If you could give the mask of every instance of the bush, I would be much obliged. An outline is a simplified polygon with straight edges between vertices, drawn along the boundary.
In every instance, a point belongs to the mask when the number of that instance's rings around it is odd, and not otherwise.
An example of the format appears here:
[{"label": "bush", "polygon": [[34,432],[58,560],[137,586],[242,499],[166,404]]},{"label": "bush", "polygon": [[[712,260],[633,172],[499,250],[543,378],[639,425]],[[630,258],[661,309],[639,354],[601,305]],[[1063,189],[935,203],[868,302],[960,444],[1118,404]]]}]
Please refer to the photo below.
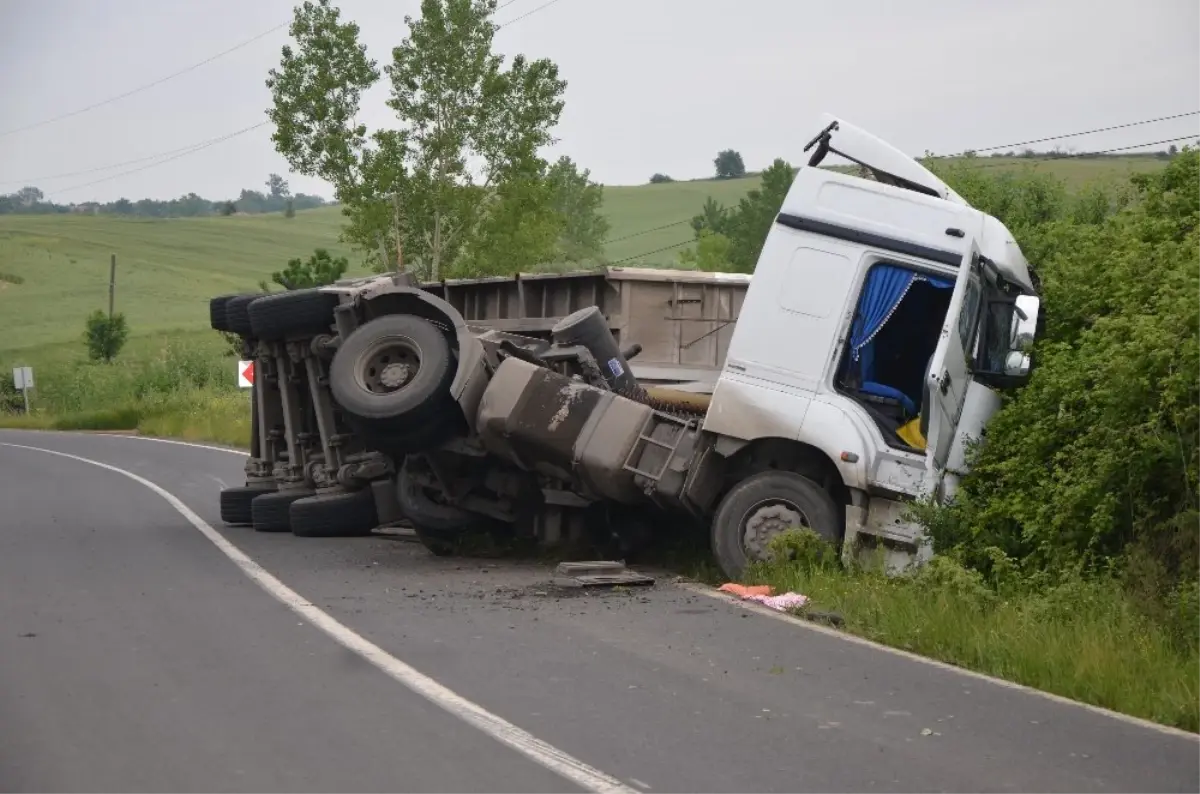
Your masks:
[{"label": "bush", "polygon": [[85,336],[89,358],[95,361],[110,362],[117,356],[127,340],[129,331],[124,315],[120,313],[108,316],[101,310],[96,310],[87,318]]},{"label": "bush", "polygon": [[967,564],[988,572],[998,549],[1024,570],[1118,571],[1127,587],[1138,588],[1147,604],[1192,592],[1200,549],[1200,444],[1200,309],[1195,298],[1200,291],[1200,159],[1195,149],[1182,152],[1161,172],[1133,176],[1130,193],[1093,191],[1069,201],[1062,186],[1044,176],[1005,176],[989,180],[968,170],[949,171],[948,178],[970,201],[1008,223],[1042,276],[1046,327],[1034,350],[1038,364],[1029,386],[1009,398],[990,426],[954,506],[927,520],[938,551],[955,550]]},{"label": "bush", "polygon": [[670,176],[660,173],[655,173],[650,178],[649,182],[652,184],[657,184],[670,183],[674,181]]}]

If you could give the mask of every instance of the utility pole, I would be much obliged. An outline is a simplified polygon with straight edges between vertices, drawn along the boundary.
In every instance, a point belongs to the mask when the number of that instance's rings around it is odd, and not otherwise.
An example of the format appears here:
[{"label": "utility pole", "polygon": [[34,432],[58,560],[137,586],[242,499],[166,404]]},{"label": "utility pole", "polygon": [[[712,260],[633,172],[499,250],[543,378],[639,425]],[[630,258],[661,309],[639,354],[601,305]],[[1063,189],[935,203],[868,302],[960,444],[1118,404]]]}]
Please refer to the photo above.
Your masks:
[{"label": "utility pole", "polygon": [[116,262],[117,260],[115,252],[111,255],[110,266],[109,291],[109,296],[108,317],[111,322],[114,312],[115,284]]}]

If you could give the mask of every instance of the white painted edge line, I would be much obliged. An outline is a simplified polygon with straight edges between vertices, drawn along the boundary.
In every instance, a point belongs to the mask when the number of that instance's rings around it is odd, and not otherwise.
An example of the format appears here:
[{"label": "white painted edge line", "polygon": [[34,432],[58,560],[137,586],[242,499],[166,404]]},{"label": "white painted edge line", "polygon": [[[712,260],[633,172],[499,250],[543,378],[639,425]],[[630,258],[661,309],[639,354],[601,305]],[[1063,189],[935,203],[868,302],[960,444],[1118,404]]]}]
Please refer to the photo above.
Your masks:
[{"label": "white painted edge line", "polygon": [[355,653],[398,682],[460,719],[547,769],[590,791],[617,794],[634,794],[637,790],[627,786],[619,780],[591,767],[465,698],[408,665],[344,625],[294,591],[260,566],[172,494],[156,484],[134,473],[106,463],[64,452],[0,441],[1,446],[41,452],[85,463],[123,475],[159,495],[241,569],[243,573],[269,594],[349,650]]},{"label": "white painted edge line", "polygon": [[747,601],[702,584],[690,582],[675,582],[676,586],[688,591],[733,605],[764,617],[784,622],[796,628],[818,633],[920,663],[955,673],[968,678],[1019,691],[1064,705],[1075,707],[1161,733],[1200,742],[1200,735],[1174,727],[1108,709],[944,662],[877,642],[769,608],[751,601]]}]

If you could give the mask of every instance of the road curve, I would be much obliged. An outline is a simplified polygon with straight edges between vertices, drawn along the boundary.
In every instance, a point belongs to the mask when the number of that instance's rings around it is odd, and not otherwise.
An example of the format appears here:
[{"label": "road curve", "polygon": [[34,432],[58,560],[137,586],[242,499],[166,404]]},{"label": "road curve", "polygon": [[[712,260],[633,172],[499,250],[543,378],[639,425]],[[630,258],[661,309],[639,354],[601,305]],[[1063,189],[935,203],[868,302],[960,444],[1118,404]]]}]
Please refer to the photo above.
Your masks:
[{"label": "road curve", "polygon": [[[785,623],[663,582],[647,591],[562,597],[545,587],[547,570],[530,564],[437,558],[396,539],[312,540],[221,526],[217,514],[218,490],[241,482],[242,456],[222,451],[125,437],[0,431],[0,790],[573,791],[589,780],[648,791],[1198,791],[1198,740]],[[330,624],[431,678],[494,719],[547,743],[541,755],[408,686],[337,641]],[[300,617],[263,588],[159,493],[117,471],[12,444],[66,453],[127,471],[163,488],[281,583],[320,610],[316,622]],[[563,776],[556,752],[596,775]]]}]

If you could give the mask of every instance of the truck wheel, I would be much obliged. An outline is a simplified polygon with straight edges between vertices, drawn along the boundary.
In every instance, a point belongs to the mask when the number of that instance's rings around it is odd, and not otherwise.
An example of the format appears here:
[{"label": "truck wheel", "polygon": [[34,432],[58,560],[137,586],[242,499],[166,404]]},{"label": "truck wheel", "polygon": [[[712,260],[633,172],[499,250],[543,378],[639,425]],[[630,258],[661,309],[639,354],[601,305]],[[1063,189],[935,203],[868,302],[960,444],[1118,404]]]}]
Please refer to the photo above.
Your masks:
[{"label": "truck wheel", "polygon": [[429,321],[412,315],[384,315],[364,324],[344,340],[334,356],[330,369],[330,387],[335,400],[349,417],[357,418],[365,436],[368,429],[387,431],[416,430],[447,408],[450,401],[448,390],[455,373],[454,359],[449,343],[439,329]]},{"label": "truck wheel", "polygon": [[313,288],[276,293],[260,297],[249,304],[248,313],[253,335],[257,339],[276,340],[298,336],[314,336],[324,333],[329,333],[334,321],[333,310],[338,302],[337,295]]},{"label": "truck wheel", "polygon": [[255,531],[262,532],[290,532],[290,507],[293,502],[314,494],[310,489],[293,490],[269,492],[254,498],[251,505],[252,515],[252,524]]},{"label": "truck wheel", "polygon": [[234,295],[225,302],[225,320],[226,330],[247,337],[252,336],[252,328],[249,317],[248,308],[250,303],[262,296],[262,293]]},{"label": "truck wheel", "polygon": [[258,496],[275,491],[270,487],[254,487],[242,486],[223,489],[220,493],[220,514],[222,522],[231,525],[252,525],[251,505],[253,500]]},{"label": "truck wheel", "polygon": [[227,325],[226,314],[226,307],[229,300],[237,296],[229,295],[218,296],[210,299],[210,325],[213,330],[227,332],[231,330]]},{"label": "truck wheel", "polygon": [[477,515],[450,505],[441,504],[428,496],[418,482],[409,475],[409,459],[406,458],[396,478],[396,489],[397,501],[404,515],[415,527],[419,525],[428,532],[460,534],[472,525]]},{"label": "truck wheel", "polygon": [[713,518],[711,528],[711,548],[723,573],[732,580],[740,579],[750,561],[764,561],[768,559],[768,540],[787,529],[807,527],[835,545],[839,543],[843,525],[838,507],[828,492],[810,479],[792,472],[772,470],[754,475],[735,485],[722,500]]},{"label": "truck wheel", "polygon": [[370,487],[355,491],[318,494],[304,497],[291,503],[289,516],[292,534],[302,537],[367,537],[379,523],[373,494]]}]

